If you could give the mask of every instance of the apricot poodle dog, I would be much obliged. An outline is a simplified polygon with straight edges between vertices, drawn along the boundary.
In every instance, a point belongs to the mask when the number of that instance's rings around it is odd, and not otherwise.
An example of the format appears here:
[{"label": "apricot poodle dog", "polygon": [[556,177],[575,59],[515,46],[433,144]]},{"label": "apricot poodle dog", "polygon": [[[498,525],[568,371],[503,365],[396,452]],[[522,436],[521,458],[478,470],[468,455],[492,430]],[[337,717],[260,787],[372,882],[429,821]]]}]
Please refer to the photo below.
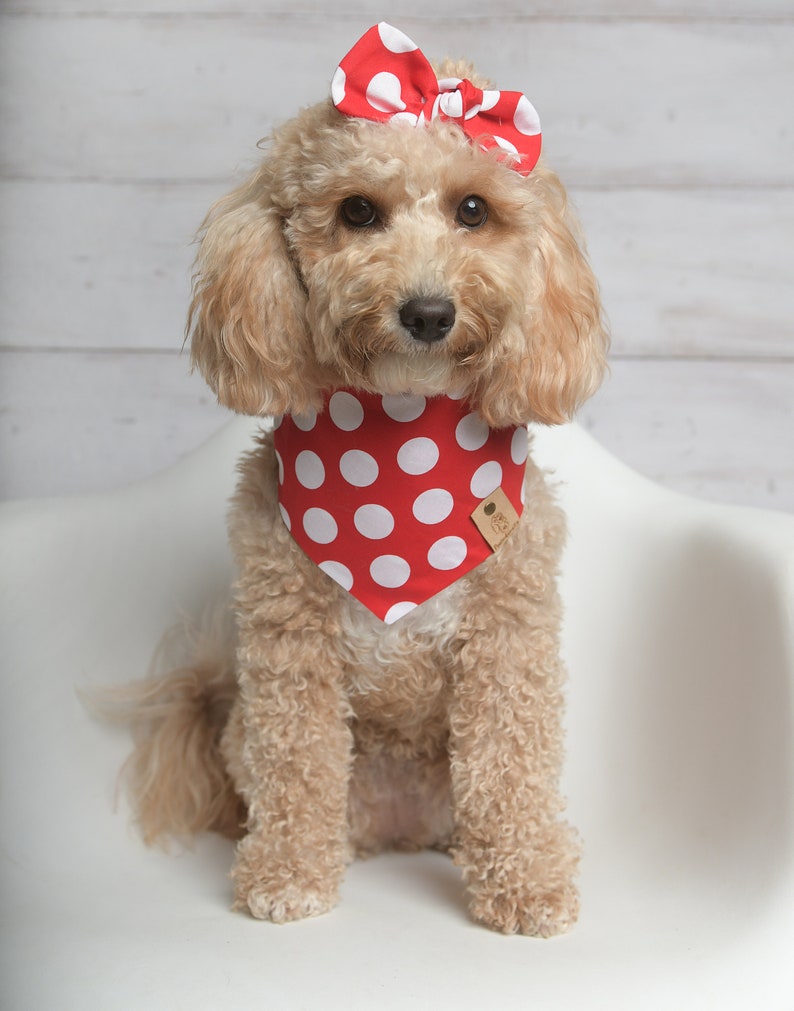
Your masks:
[{"label": "apricot poodle dog", "polygon": [[384,24],[371,29],[344,60],[333,80],[332,96],[276,130],[259,171],[212,209],[203,228],[189,326],[193,360],[223,405],[270,421],[243,462],[228,524],[238,575],[230,608],[234,627],[227,641],[217,636],[186,665],[140,684],[127,714],[137,741],[128,769],[139,822],[148,841],[213,829],[239,839],[233,871],[236,907],[276,923],[324,913],[334,906],[346,866],[356,854],[431,847],[448,851],[462,871],[474,919],[498,931],[547,936],[567,930],[577,917],[578,836],[561,816],[563,669],[558,649],[561,609],[556,580],[565,522],[541,473],[528,456],[527,424],[562,424],[599,385],[607,348],[596,284],[577,238],[560,181],[538,158],[540,134],[524,96],[492,90],[465,65],[445,63],[437,74],[407,37]]}]

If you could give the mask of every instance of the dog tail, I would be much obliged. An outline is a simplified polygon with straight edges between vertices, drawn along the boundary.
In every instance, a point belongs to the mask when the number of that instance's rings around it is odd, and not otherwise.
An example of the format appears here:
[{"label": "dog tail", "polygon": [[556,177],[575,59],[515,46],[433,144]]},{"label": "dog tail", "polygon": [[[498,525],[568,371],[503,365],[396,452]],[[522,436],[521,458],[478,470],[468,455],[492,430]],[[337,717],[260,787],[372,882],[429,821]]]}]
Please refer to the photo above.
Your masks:
[{"label": "dog tail", "polygon": [[[92,713],[105,721],[130,728],[135,745],[119,776],[126,790],[138,825],[146,844],[165,844],[169,837],[185,841],[200,832],[211,829],[233,839],[241,837],[245,818],[245,806],[233,787],[222,752],[222,738],[236,694],[233,630],[225,612],[199,628],[177,627],[164,636],[153,661],[152,672],[146,679],[123,686],[84,694],[84,700]],[[187,662],[173,665],[174,652],[189,656]]]}]

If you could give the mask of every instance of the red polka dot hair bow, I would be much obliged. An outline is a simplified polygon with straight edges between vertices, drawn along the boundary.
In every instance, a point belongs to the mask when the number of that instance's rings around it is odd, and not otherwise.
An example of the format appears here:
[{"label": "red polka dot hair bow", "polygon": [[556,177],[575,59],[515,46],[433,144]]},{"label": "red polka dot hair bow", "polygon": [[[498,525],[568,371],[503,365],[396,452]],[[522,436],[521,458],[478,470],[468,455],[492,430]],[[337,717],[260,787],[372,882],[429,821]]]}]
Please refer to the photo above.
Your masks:
[{"label": "red polka dot hair bow", "polygon": [[345,115],[377,121],[395,120],[421,126],[436,118],[456,122],[468,137],[485,150],[497,148],[510,155],[511,167],[523,175],[529,174],[538,161],[541,147],[541,132],[538,114],[527,98],[519,92],[481,90],[467,80],[453,79],[437,80],[429,61],[408,37],[387,23],[381,22],[366,33],[342,60],[333,77],[331,88],[334,106]]}]

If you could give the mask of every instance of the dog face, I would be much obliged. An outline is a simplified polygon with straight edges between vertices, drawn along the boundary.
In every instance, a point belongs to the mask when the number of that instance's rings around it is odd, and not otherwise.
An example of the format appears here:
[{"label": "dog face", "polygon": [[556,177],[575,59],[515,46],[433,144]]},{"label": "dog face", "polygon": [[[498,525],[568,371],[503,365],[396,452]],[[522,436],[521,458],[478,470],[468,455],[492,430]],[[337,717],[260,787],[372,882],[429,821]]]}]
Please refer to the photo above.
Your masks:
[{"label": "dog face", "polygon": [[595,390],[603,374],[607,341],[601,322],[596,284],[568,220],[564,191],[554,174],[540,165],[526,178],[468,140],[453,123],[435,122],[421,129],[396,123],[376,123],[344,117],[329,102],[307,110],[275,134],[270,153],[256,175],[211,210],[201,243],[191,319],[193,359],[222,403],[245,414],[296,413],[318,405],[323,390],[345,386],[380,392],[463,393],[491,425],[563,422]]}]

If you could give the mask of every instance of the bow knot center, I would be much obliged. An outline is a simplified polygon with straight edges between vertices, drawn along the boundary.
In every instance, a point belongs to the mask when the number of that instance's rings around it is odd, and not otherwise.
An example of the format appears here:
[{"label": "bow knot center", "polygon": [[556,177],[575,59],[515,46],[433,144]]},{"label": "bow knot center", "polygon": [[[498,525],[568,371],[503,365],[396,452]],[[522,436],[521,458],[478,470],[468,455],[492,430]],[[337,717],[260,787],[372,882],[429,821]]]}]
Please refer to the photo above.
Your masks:
[{"label": "bow knot center", "polygon": [[480,112],[483,106],[484,92],[467,79],[446,79],[438,82],[440,93],[439,110],[445,117],[453,120],[464,121],[471,119]]}]

